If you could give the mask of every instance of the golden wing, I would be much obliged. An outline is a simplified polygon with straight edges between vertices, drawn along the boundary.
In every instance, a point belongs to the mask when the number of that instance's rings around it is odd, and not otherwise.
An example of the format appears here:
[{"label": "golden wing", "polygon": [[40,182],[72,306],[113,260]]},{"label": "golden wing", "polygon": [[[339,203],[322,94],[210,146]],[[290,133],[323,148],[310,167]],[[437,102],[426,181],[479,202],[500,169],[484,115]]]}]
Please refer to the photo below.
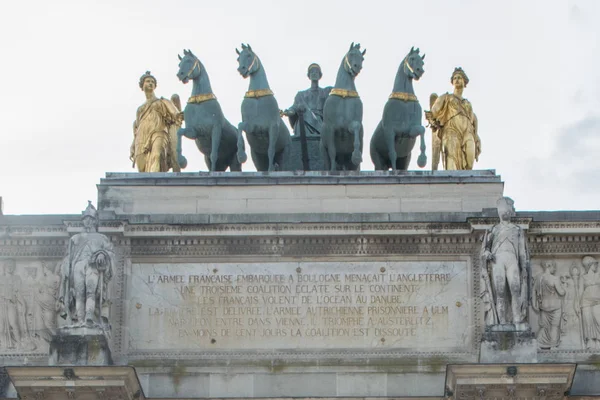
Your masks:
[{"label": "golden wing", "polygon": [[434,107],[433,106],[435,102],[439,96],[435,93],[432,93],[430,96],[429,101],[430,105],[430,109]]}]

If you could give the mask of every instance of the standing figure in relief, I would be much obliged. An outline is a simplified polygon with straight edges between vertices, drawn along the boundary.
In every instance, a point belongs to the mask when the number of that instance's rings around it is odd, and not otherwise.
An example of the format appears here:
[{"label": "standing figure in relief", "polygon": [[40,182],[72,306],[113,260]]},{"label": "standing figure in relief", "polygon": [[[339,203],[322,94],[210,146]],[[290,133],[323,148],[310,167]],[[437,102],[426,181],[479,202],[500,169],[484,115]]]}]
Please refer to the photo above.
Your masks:
[{"label": "standing figure in relief", "polygon": [[171,167],[176,171],[180,171],[176,159],[177,131],[182,124],[183,116],[172,101],[162,98],[157,98],[154,92],[157,84],[156,78],[148,71],[140,78],[139,85],[144,92],[147,101],[138,108],[134,125],[134,139],[130,151],[130,158],[137,166],[139,172],[167,172]]},{"label": "standing figure in relief", "polygon": [[3,348],[22,350],[28,335],[26,321],[27,309],[27,305],[22,293],[22,281],[20,276],[15,275],[16,267],[16,261],[13,259],[9,259],[4,262],[4,268],[5,274],[0,285],[0,322],[1,332],[0,341]]},{"label": "standing figure in relief", "polygon": [[581,310],[583,337],[586,349],[600,349],[600,275],[598,269],[598,261],[593,257],[589,256],[585,256],[582,261],[586,273],[581,276],[579,287],[579,292],[581,297],[577,308]]},{"label": "standing figure in relief", "polygon": [[528,302],[529,279],[530,275],[529,266],[529,256],[527,251],[525,234],[519,226],[511,222],[511,218],[515,213],[513,200],[506,196],[498,200],[497,205],[500,222],[487,232],[484,239],[482,257],[485,263],[482,272],[486,288],[492,293],[492,317],[485,316],[488,325],[502,325],[513,324],[516,330],[525,330],[529,327],[526,322]]},{"label": "standing figure in relief", "polygon": [[[454,71],[451,77],[451,82],[454,87],[454,92],[444,94],[437,98],[431,107],[431,111],[425,111],[426,118],[441,141],[441,153],[443,166],[447,170],[472,170],[474,163],[478,158],[481,152],[481,143],[478,134],[478,123],[477,118],[473,111],[471,103],[461,95],[469,82],[467,75],[459,66]],[[436,163],[434,162],[434,169],[438,169]],[[436,98],[434,93],[431,98]]]},{"label": "standing figure in relief", "polygon": [[61,315],[71,325],[76,322],[78,326],[104,326],[108,324],[107,316],[103,312],[103,307],[107,297],[107,285],[112,277],[113,265],[115,258],[112,245],[108,237],[97,232],[97,211],[90,202],[83,214],[82,219],[85,231],[75,235],[69,240],[67,255],[61,266],[62,271],[61,277],[59,301],[61,305]]},{"label": "standing figure in relief", "polygon": [[563,285],[564,277],[560,278],[556,276],[557,267],[555,261],[549,260],[542,262],[543,273],[536,278],[533,287],[532,305],[534,310],[539,312],[539,329],[537,335],[537,340],[540,348],[545,349],[556,348],[560,344],[563,307],[564,298],[566,291]]},{"label": "standing figure in relief", "polygon": [[60,282],[60,277],[56,274],[52,262],[44,261],[42,264],[42,270],[43,274],[34,296],[34,320],[36,336],[44,341],[49,342],[56,331],[57,323],[56,319],[59,306],[58,299],[58,293]]}]

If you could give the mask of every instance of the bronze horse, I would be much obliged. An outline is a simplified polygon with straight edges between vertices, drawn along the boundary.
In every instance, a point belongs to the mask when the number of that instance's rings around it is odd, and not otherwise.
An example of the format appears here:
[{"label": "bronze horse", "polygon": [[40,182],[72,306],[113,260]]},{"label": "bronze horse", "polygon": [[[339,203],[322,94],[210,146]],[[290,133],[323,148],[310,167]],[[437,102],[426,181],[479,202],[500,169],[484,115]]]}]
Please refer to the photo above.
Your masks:
[{"label": "bronze horse", "polygon": [[[238,70],[244,79],[250,77],[249,88],[245,95],[241,106],[242,122],[238,125],[239,135],[239,143],[243,143],[242,131],[246,132],[246,136],[251,150],[251,155],[257,171],[272,171],[281,169],[283,158],[288,150],[291,142],[289,130],[281,118],[278,104],[269,86],[265,71],[260,60],[249,45],[242,44],[242,51],[237,50],[239,66]],[[242,163],[247,157],[243,147],[238,144],[238,157]]]},{"label": "bronze horse", "polygon": [[362,161],[363,133],[362,119],[363,115],[363,106],[355,87],[354,80],[361,70],[366,50],[360,52],[360,45],[352,43],[349,50],[343,58],[338,71],[335,85],[324,105],[324,120],[321,138],[321,149],[325,170],[359,170]]},{"label": "bronze horse", "polygon": [[426,165],[425,144],[424,138],[425,128],[421,125],[422,109],[414,92],[412,81],[420,79],[424,72],[423,68],[425,55],[419,56],[419,50],[413,47],[400,64],[395,79],[393,90],[384,108],[382,119],[379,123],[371,139],[370,146],[371,157],[376,170],[406,170],[410,164],[411,154],[417,136],[421,135],[421,153],[417,161],[418,166],[422,168]]}]

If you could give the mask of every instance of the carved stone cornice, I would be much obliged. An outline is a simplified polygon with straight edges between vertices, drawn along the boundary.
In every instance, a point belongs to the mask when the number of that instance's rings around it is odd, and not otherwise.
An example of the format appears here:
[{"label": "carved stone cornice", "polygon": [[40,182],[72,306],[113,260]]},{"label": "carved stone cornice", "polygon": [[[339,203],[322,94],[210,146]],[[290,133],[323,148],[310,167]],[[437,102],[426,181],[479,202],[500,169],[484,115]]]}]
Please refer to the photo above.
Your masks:
[{"label": "carved stone cornice", "polygon": [[431,254],[450,255],[470,255],[481,245],[477,235],[430,236],[387,235],[383,236],[352,235],[344,236],[298,236],[294,237],[268,236],[253,236],[190,238],[141,238],[131,239],[131,253],[133,257],[142,256],[201,257],[248,255],[281,256],[319,256],[392,255],[399,254],[426,255]]},{"label": "carved stone cornice", "polygon": [[114,366],[106,367],[29,367],[7,367],[6,370],[21,400],[50,400],[67,398],[72,399],[82,398],[103,400],[107,399],[132,400],[145,400],[144,396],[134,369],[130,367],[118,367]]},{"label": "carved stone cornice", "polygon": [[174,225],[162,224],[125,225],[123,234],[127,237],[154,237],[191,236],[195,237],[226,236],[296,236],[300,235],[305,236],[356,235],[433,235],[462,235],[470,233],[470,226],[465,223],[418,223],[409,222],[405,223],[278,223],[266,224],[262,223],[252,224],[220,224],[190,225],[180,224]]},{"label": "carved stone cornice", "polygon": [[521,364],[517,365],[503,364],[490,364],[486,365],[448,365],[447,370],[445,399],[460,400],[505,400],[530,399],[563,400],[571,387],[575,371],[576,364]]},{"label": "carved stone cornice", "polygon": [[[473,230],[483,230],[490,229],[496,224],[500,222],[500,218],[484,217],[485,218],[477,217],[469,218],[467,220]],[[528,230],[532,222],[532,218],[522,217],[517,217],[515,218],[511,218],[511,222],[517,225],[523,229]]]}]

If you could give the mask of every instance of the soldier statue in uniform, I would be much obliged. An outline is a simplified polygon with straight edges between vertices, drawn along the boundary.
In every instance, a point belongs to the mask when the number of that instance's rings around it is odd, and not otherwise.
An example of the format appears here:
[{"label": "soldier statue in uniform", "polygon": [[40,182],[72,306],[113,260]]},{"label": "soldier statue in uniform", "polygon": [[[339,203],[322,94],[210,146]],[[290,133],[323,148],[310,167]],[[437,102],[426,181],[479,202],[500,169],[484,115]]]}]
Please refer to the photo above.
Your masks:
[{"label": "soldier statue in uniform", "polygon": [[513,200],[506,196],[498,200],[497,205],[500,222],[492,227],[485,235],[482,252],[482,275],[485,286],[483,289],[491,293],[492,300],[490,310],[492,316],[486,316],[486,325],[514,325],[514,329],[519,331],[528,329],[527,318],[527,310],[529,302],[529,280],[531,275],[529,269],[529,255],[527,250],[525,233],[522,228],[511,222],[511,218],[515,213]]},{"label": "soldier statue in uniform", "polygon": [[61,266],[61,276],[59,300],[61,308],[61,316],[71,325],[92,327],[97,326],[108,327],[107,312],[103,312],[107,296],[107,286],[112,277],[115,258],[112,244],[107,236],[97,232],[97,211],[90,202],[83,214],[82,219],[85,231],[74,235],[69,241],[67,255]]}]

